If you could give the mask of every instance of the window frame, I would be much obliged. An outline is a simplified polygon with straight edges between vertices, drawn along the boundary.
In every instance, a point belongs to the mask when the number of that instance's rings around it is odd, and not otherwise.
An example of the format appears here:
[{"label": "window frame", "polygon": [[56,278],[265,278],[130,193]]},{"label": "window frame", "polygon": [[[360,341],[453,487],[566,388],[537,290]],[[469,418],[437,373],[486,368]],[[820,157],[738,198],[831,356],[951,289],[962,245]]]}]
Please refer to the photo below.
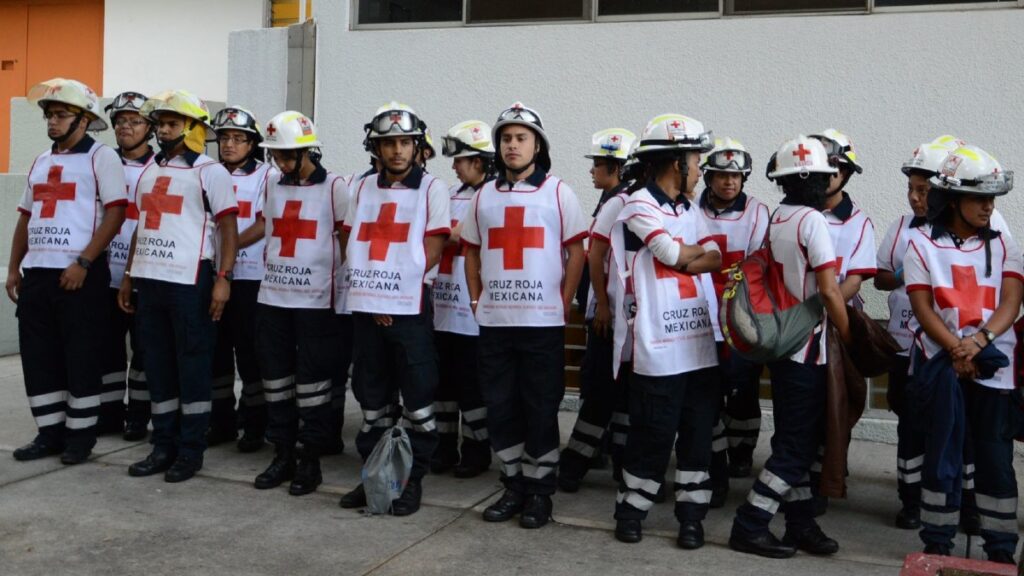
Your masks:
[{"label": "window frame", "polygon": [[[864,9],[847,9],[831,11],[783,11],[731,13],[726,10],[735,0],[718,0],[718,12],[680,12],[599,16],[599,0],[579,0],[590,3],[590,14],[579,19],[523,20],[472,22],[467,21],[470,0],[462,0],[462,20],[427,22],[380,23],[359,24],[359,0],[351,0],[349,4],[349,31],[356,31],[449,28],[467,28],[513,26],[575,25],[609,22],[629,22],[742,18],[866,15],[877,13],[897,13],[1016,9],[1024,9],[1024,0],[1015,0],[1000,2],[989,1],[972,3],[940,4],[925,3],[908,6],[876,6],[875,0],[865,0]],[[269,17],[270,0],[267,3]]]}]

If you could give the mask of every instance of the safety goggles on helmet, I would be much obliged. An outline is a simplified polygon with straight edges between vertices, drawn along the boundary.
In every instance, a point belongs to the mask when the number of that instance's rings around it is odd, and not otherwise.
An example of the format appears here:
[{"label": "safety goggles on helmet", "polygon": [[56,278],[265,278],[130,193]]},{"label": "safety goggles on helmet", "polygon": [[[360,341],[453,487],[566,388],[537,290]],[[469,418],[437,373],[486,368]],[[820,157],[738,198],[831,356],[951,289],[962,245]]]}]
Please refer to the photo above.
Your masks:
[{"label": "safety goggles on helmet", "polygon": [[1014,174],[1011,170],[983,175],[972,179],[962,179],[940,173],[935,176],[936,180],[955,191],[962,191],[988,195],[1003,195],[1008,193],[1013,187]]},{"label": "safety goggles on helmet", "polygon": [[513,106],[499,114],[498,121],[520,120],[541,126],[543,125],[540,117],[530,110],[526,108]]},{"label": "safety goggles on helmet", "polygon": [[424,128],[423,124],[416,115],[408,111],[402,110],[391,110],[382,113],[374,117],[365,127],[370,132],[371,138],[375,136],[396,135],[400,134],[421,135]]},{"label": "safety goggles on helmet", "polygon": [[108,113],[114,112],[129,111],[139,112],[147,99],[146,95],[136,92],[129,91],[118,94],[104,109]]},{"label": "safety goggles on helmet", "polygon": [[450,157],[454,157],[465,152],[469,152],[474,154],[478,154],[482,156],[493,156],[493,153],[486,152],[467,144],[460,139],[449,136],[444,136],[442,140],[442,152],[444,156]]},{"label": "safety goggles on helmet", "polygon": [[833,139],[826,137],[816,137],[824,145],[829,161],[833,163],[848,164],[856,173],[862,173],[862,168],[858,164],[851,160],[848,154],[852,151],[852,147],[847,145],[843,145]]},{"label": "safety goggles on helmet", "polygon": [[706,160],[706,168],[713,170],[730,170],[740,172],[749,172],[751,168],[752,158],[748,152],[732,150],[723,150],[709,155]]},{"label": "safety goggles on helmet", "polygon": [[224,108],[217,113],[212,122],[213,126],[218,130],[231,128],[248,129],[253,130],[256,124],[255,120],[248,112],[235,108]]}]

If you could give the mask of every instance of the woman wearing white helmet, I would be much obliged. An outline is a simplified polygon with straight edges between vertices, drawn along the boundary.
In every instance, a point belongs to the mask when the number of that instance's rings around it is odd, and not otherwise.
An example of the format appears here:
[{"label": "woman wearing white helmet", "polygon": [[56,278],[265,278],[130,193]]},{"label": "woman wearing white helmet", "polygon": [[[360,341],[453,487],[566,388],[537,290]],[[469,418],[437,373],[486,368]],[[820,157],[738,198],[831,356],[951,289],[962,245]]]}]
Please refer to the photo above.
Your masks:
[{"label": "woman wearing white helmet", "polygon": [[[737,510],[729,542],[734,550],[774,558],[790,557],[799,549],[812,554],[834,554],[838,549],[838,543],[824,534],[814,519],[810,472],[823,440],[826,393],[826,322],[833,322],[844,341],[849,341],[849,326],[844,299],[836,278],[836,256],[825,217],[820,211],[825,204],[830,179],[837,171],[829,162],[825,149],[819,141],[802,135],[784,143],[769,162],[768,177],[776,181],[785,196],[771,218],[767,239],[773,266],[782,277],[786,292],[795,302],[820,297],[826,313],[806,344],[791,357],[769,363],[775,430],[771,443],[772,452],[746,500]],[[782,542],[769,531],[769,523],[784,502],[786,517],[786,532]]]},{"label": "woman wearing white helmet", "polygon": [[[219,160],[231,174],[239,210],[238,218],[239,240],[232,286],[232,296],[217,327],[217,343],[213,361],[211,422],[207,440],[210,446],[236,440],[240,420],[243,428],[243,437],[236,443],[240,452],[253,452],[263,446],[267,417],[256,350],[255,315],[260,282],[264,273],[264,222],[260,217],[263,211],[263,198],[270,165],[263,162],[264,152],[258,145],[263,139],[261,128],[252,112],[239,106],[229,106],[220,110],[211,122],[217,136]],[[243,381],[236,415],[234,389],[237,358],[237,374]]]},{"label": "woman wearing white helmet", "polygon": [[[461,231],[464,222],[470,217],[473,197],[493,176],[494,148],[491,139],[491,126],[477,120],[469,120],[453,126],[442,140],[442,153],[452,159],[452,167],[460,182],[449,189],[452,232],[445,245],[432,291],[435,337],[438,355],[440,377],[434,404],[440,442],[431,462],[431,473],[443,473],[453,468],[456,477],[466,478],[477,476],[490,468],[491,453],[486,424],[486,409],[481,395],[478,362],[479,327],[473,315],[465,272],[465,260],[461,243]],[[460,411],[462,422],[462,443],[458,443]]]},{"label": "woman wearing white helmet", "polygon": [[475,197],[472,215],[463,225],[462,240],[467,245],[466,268],[471,304],[480,327],[479,368],[488,415],[489,438],[502,466],[503,497],[484,511],[484,521],[506,522],[519,512],[521,528],[542,528],[550,519],[559,455],[558,409],[564,392],[564,328],[583,265],[586,228],[576,195],[562,180],[547,173],[550,168],[549,146],[543,123],[535,111],[517,102],[500,114],[492,130],[492,141],[497,142],[498,179],[484,185]]},{"label": "woman wearing white helmet", "polygon": [[[720,303],[728,276],[723,271],[737,264],[762,245],[768,225],[769,211],[764,203],[746,194],[744,188],[752,168],[752,157],[741,142],[729,137],[715,140],[715,146],[705,157],[702,163],[704,188],[699,200],[702,215],[710,232],[723,252],[721,269],[710,274],[715,294],[714,304]],[[723,506],[729,490],[729,477],[744,478],[750,475],[753,451],[757,443],[761,416],[759,395],[762,367],[732,353],[716,331],[723,382],[724,400],[720,420],[716,424],[711,471],[712,481],[712,509]],[[713,317],[717,318],[716,310],[712,310]]]},{"label": "woman wearing white helmet", "polygon": [[271,464],[254,479],[256,489],[271,489],[289,480],[289,494],[298,496],[313,493],[323,480],[319,459],[334,438],[332,423],[332,387],[341,340],[340,327],[333,310],[335,272],[339,261],[335,239],[331,233],[345,208],[345,184],[342,178],[326,170],[320,163],[320,143],[314,122],[300,112],[286,111],[275,115],[268,123],[261,147],[268,151],[279,171],[267,172],[261,215],[265,228],[265,260],[257,300],[256,346],[268,417],[266,437],[276,450]]},{"label": "woman wearing white helmet", "polygon": [[1013,177],[990,154],[975,146],[963,145],[949,154],[929,182],[927,225],[912,232],[904,263],[904,278],[914,316],[919,326],[911,353],[915,377],[907,386],[907,400],[914,405],[913,417],[925,432],[921,490],[921,537],[927,553],[948,555],[952,550],[961,498],[961,449],[965,436],[973,441],[976,472],[975,495],[984,547],[990,561],[1012,564],[1018,540],[1016,484],[1013,467],[1013,441],[1020,428],[1022,417],[1013,393],[1017,380],[1012,365],[1017,340],[1012,325],[1020,313],[1024,276],[1020,251],[1012,239],[989,227],[996,197],[1007,194],[1013,188]]},{"label": "woman wearing white helmet", "polygon": [[[34,440],[14,451],[14,459],[24,461],[59,454],[64,465],[85,462],[95,444],[101,399],[104,339],[95,337],[97,328],[105,325],[110,274],[107,264],[107,247],[122,225],[127,202],[124,172],[116,152],[87,135],[87,131],[106,129],[95,93],[79,81],[56,78],[30,88],[28,98],[42,109],[52,147],[38,156],[30,168],[13,237],[6,286],[8,297],[16,304],[25,388],[38,431]],[[123,401],[123,381],[114,392]]]},{"label": "woman wearing white helmet", "polygon": [[704,545],[703,521],[710,501],[711,432],[719,410],[718,364],[707,293],[701,274],[718,270],[722,262],[719,247],[711,237],[697,206],[687,199],[700,178],[700,154],[712,148],[712,137],[700,121],[678,114],[662,114],[648,122],[634,155],[645,165],[648,178],[644,188],[633,193],[620,212],[610,237],[616,270],[614,290],[615,310],[613,369],[617,372],[628,336],[632,336],[633,364],[629,387],[629,428],[615,510],[617,540],[636,543],[642,539],[642,525],[660,490],[674,444],[677,461],[675,476],[675,515],[680,524],[677,546],[692,550]]},{"label": "woman wearing white helmet", "polygon": [[[105,107],[115,131],[116,149],[124,169],[129,202],[125,219],[118,233],[111,242],[108,257],[111,278],[108,305],[108,334],[105,340],[105,363],[99,425],[101,430],[117,431],[123,428],[123,439],[135,442],[146,437],[150,414],[150,399],[144,371],[144,354],[135,315],[126,314],[118,305],[118,292],[122,281],[132,239],[138,220],[138,213],[134,208],[138,179],[142,171],[153,159],[154,151],[150,143],[155,132],[155,126],[152,120],[140,114],[140,110],[147,98],[139,92],[124,92],[119,94]],[[124,401],[126,379],[128,395],[127,410]],[[130,365],[126,342],[130,342],[131,350]]]},{"label": "woman wearing white helmet", "polygon": [[558,474],[559,489],[566,492],[576,492],[594,459],[600,456],[606,438],[611,440],[614,476],[617,480],[621,475],[621,453],[624,448],[628,423],[628,398],[623,380],[628,379],[625,375],[615,378],[613,372],[612,305],[608,296],[607,282],[611,230],[619,212],[628,198],[628,185],[621,180],[622,172],[637,140],[633,132],[620,128],[610,128],[593,133],[589,152],[585,157],[593,161],[590,172],[594,185],[601,193],[589,234],[588,259],[577,294],[577,301],[586,304],[587,345],[580,371],[581,404],[568,446],[562,451]]},{"label": "woman wearing white helmet", "polygon": [[[340,236],[352,282],[347,297],[355,334],[353,388],[363,412],[364,424],[355,440],[362,459],[367,460],[382,435],[400,421],[408,434],[414,456],[409,479],[400,497],[392,501],[391,513],[399,517],[419,511],[423,479],[438,441],[433,405],[438,378],[429,293],[451,225],[447,185],[428,173],[417,163],[418,153],[423,149],[425,124],[411,107],[393,101],[378,109],[374,118],[366,127],[369,141],[383,168],[380,174],[361,179],[348,206]],[[343,509],[366,506],[366,495],[362,484],[339,501]]]},{"label": "woman wearing white helmet", "polygon": [[131,292],[138,290],[137,314],[143,345],[146,351],[146,375],[152,404],[153,450],[145,459],[128,467],[131,476],[150,476],[164,471],[165,482],[185,482],[202,468],[211,406],[211,374],[216,328],[230,295],[232,274],[237,248],[237,206],[229,172],[219,163],[203,153],[206,142],[215,140],[206,103],[185,90],[172,90],[152,96],[140,110],[155,121],[160,152],[139,176],[136,201],[139,219],[119,293],[119,306],[128,313],[136,313]]}]

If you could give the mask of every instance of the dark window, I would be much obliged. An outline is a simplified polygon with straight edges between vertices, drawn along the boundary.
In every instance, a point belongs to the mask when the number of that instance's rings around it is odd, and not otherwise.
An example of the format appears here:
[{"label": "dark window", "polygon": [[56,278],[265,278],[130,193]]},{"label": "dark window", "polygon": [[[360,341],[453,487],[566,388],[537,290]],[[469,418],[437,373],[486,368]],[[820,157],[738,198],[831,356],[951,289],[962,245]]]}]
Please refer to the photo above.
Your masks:
[{"label": "dark window", "polygon": [[866,0],[726,0],[726,14],[797,12],[817,12],[866,10],[867,6]]},{"label": "dark window", "polygon": [[408,23],[413,22],[440,22],[457,21],[462,22],[462,0],[359,0],[358,9],[358,24]]},{"label": "dark window", "polygon": [[700,12],[718,12],[718,0],[599,0],[598,10],[600,16],[608,16],[679,13]]},{"label": "dark window", "polygon": [[591,20],[591,0],[467,0],[468,8],[467,22],[496,22],[583,19]]}]

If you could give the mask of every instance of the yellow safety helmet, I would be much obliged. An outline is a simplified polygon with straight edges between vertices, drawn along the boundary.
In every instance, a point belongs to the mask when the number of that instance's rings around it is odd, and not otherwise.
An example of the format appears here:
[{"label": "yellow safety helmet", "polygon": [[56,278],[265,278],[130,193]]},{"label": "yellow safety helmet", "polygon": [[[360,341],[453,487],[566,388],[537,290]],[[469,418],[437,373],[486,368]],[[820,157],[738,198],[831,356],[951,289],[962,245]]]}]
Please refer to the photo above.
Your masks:
[{"label": "yellow safety helmet", "polygon": [[[190,92],[179,89],[162,92],[152,96],[144,103],[140,111],[142,115],[150,117],[155,122],[159,121],[159,116],[164,113],[174,113],[196,121],[196,123],[187,123],[185,131],[186,141],[190,149],[199,152],[194,147],[197,142],[211,142],[216,141],[216,133],[211,121],[209,109],[205,102]],[[197,136],[200,131],[203,137]]]}]

